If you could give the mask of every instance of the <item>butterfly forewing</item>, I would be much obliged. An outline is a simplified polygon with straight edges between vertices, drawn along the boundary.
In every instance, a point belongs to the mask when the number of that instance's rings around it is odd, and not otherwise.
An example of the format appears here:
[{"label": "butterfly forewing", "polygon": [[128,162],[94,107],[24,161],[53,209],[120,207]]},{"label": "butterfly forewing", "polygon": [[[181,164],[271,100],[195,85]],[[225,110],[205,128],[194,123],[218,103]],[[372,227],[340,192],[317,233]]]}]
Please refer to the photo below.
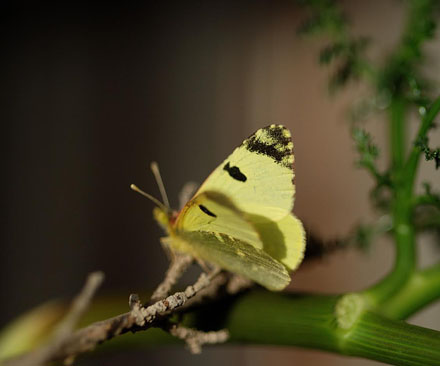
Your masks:
[{"label": "butterfly forewing", "polygon": [[257,248],[261,248],[263,246],[256,228],[246,219],[241,211],[236,208],[236,207],[228,197],[218,192],[207,191],[198,195],[187,203],[177,219],[176,228],[178,232],[185,231],[195,231],[216,232],[225,234],[246,242]]},{"label": "butterfly forewing", "polygon": [[206,191],[215,191],[227,195],[241,211],[251,214],[258,214],[276,221],[282,218],[291,212],[293,206],[294,190],[293,180],[294,176],[293,169],[293,146],[289,130],[280,125],[271,125],[259,130],[247,139],[221,164],[217,167],[200,188],[196,195]]}]

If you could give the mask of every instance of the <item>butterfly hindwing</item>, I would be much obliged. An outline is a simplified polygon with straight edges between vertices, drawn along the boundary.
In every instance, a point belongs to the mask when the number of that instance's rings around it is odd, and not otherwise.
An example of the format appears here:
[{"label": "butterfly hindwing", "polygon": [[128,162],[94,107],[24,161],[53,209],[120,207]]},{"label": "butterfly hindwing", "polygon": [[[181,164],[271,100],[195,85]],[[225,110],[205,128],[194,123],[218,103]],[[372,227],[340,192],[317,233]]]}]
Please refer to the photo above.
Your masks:
[{"label": "butterfly hindwing", "polygon": [[222,268],[250,279],[271,290],[277,291],[285,288],[290,281],[290,277],[286,269],[282,264],[260,249],[256,248],[248,243],[232,237],[223,233],[217,233],[201,231],[190,231],[186,232],[181,232],[170,238],[170,245],[179,250],[190,253],[196,257],[217,265]]},{"label": "butterfly hindwing", "polygon": [[202,185],[196,195],[206,191],[215,191],[226,195],[242,212],[259,215],[277,221],[291,212],[293,206],[294,190],[293,180],[294,176],[292,165],[294,161],[293,152],[293,146],[289,130],[280,125],[271,125],[259,130],[243,142],[223,163],[218,166]]},{"label": "butterfly hindwing", "polygon": [[[257,231],[263,243],[263,250],[275,259],[279,261],[290,271],[295,270],[299,265],[304,257],[305,247],[305,233],[302,223],[293,214],[289,214],[282,219],[276,222],[266,219],[260,218],[253,224]],[[252,218],[249,219],[252,223]]]}]

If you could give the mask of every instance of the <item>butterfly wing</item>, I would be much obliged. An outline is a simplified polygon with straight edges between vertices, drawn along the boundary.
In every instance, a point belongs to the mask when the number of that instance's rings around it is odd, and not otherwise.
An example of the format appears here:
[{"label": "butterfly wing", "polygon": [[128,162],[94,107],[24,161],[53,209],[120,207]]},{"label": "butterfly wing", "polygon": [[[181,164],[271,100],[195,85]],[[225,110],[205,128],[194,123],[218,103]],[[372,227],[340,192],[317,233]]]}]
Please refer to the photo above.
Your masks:
[{"label": "butterfly wing", "polygon": [[289,130],[280,125],[270,125],[257,131],[247,139],[221,164],[216,168],[199,189],[195,196],[208,190],[224,194],[236,205],[238,209],[245,213],[259,215],[277,222],[290,213],[293,207],[294,189],[293,180],[294,176],[293,169],[293,145]]},{"label": "butterfly wing", "polygon": [[232,202],[228,197],[223,194],[218,192],[207,191],[200,194],[187,203],[178,217],[175,226],[177,232],[201,231],[208,232],[216,232],[225,234],[234,237],[234,238],[248,243],[257,248],[262,249],[263,245],[255,226],[250,223],[245,216]]},{"label": "butterfly wing", "polygon": [[293,147],[289,131],[282,126],[272,125],[261,129],[244,141],[207,179],[193,198],[184,207],[173,224],[168,244],[176,249],[191,254],[195,257],[215,264],[230,271],[247,277],[271,290],[281,290],[291,281],[287,271],[295,269],[302,259],[305,245],[303,225],[291,213],[294,198]]},{"label": "butterfly wing", "polygon": [[257,248],[243,241],[225,234],[201,231],[185,231],[177,234],[170,238],[170,245],[182,251],[217,265],[222,268],[237,274],[242,275],[256,282],[270,290],[278,291],[283,289],[290,283],[290,277],[285,267],[262,250]]},{"label": "butterfly wing", "polygon": [[293,214],[289,214],[277,222],[262,218],[258,218],[253,225],[256,229],[263,243],[263,250],[272,257],[280,262],[290,271],[295,270],[299,265],[304,257],[305,247],[305,232],[302,223]]},{"label": "butterfly wing", "polygon": [[186,204],[175,224],[175,228],[168,244],[180,251],[188,253],[199,259],[215,264],[222,268],[244,276],[271,290],[281,290],[291,281],[285,266],[265,251],[258,231],[255,225],[251,224],[247,217],[235,206],[227,196],[217,192],[206,191],[200,194]]}]

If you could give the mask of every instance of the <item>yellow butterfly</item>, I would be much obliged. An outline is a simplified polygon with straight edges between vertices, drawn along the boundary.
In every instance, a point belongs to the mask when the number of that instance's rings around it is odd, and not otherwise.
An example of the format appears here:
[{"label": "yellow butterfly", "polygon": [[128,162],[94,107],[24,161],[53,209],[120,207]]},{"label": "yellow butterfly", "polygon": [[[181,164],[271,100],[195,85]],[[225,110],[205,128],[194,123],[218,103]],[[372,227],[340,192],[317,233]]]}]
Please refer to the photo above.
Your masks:
[{"label": "yellow butterfly", "polygon": [[[158,206],[154,210],[154,218],[166,230],[168,236],[162,240],[171,250],[190,254],[196,259],[214,264],[222,268],[250,279],[271,290],[282,290],[290,283],[289,271],[295,270],[303,259],[305,247],[305,236],[302,224],[291,212],[293,206],[295,189],[293,165],[294,161],[293,146],[289,130],[280,125],[270,125],[257,131],[236,148],[230,156],[215,169],[180,212],[172,211],[168,206],[148,195]],[[161,194],[166,197],[161,183]],[[133,189],[139,191],[137,187],[132,185]]]}]

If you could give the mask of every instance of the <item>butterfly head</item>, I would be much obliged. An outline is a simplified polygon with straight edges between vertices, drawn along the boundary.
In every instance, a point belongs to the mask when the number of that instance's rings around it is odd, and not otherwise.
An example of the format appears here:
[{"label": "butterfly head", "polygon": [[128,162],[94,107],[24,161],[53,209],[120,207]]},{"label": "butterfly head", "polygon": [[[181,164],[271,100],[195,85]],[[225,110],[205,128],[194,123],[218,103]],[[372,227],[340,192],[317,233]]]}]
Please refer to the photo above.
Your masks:
[{"label": "butterfly head", "polygon": [[157,223],[166,231],[168,231],[170,226],[170,217],[168,213],[163,210],[159,207],[155,207],[153,210],[153,216]]}]

